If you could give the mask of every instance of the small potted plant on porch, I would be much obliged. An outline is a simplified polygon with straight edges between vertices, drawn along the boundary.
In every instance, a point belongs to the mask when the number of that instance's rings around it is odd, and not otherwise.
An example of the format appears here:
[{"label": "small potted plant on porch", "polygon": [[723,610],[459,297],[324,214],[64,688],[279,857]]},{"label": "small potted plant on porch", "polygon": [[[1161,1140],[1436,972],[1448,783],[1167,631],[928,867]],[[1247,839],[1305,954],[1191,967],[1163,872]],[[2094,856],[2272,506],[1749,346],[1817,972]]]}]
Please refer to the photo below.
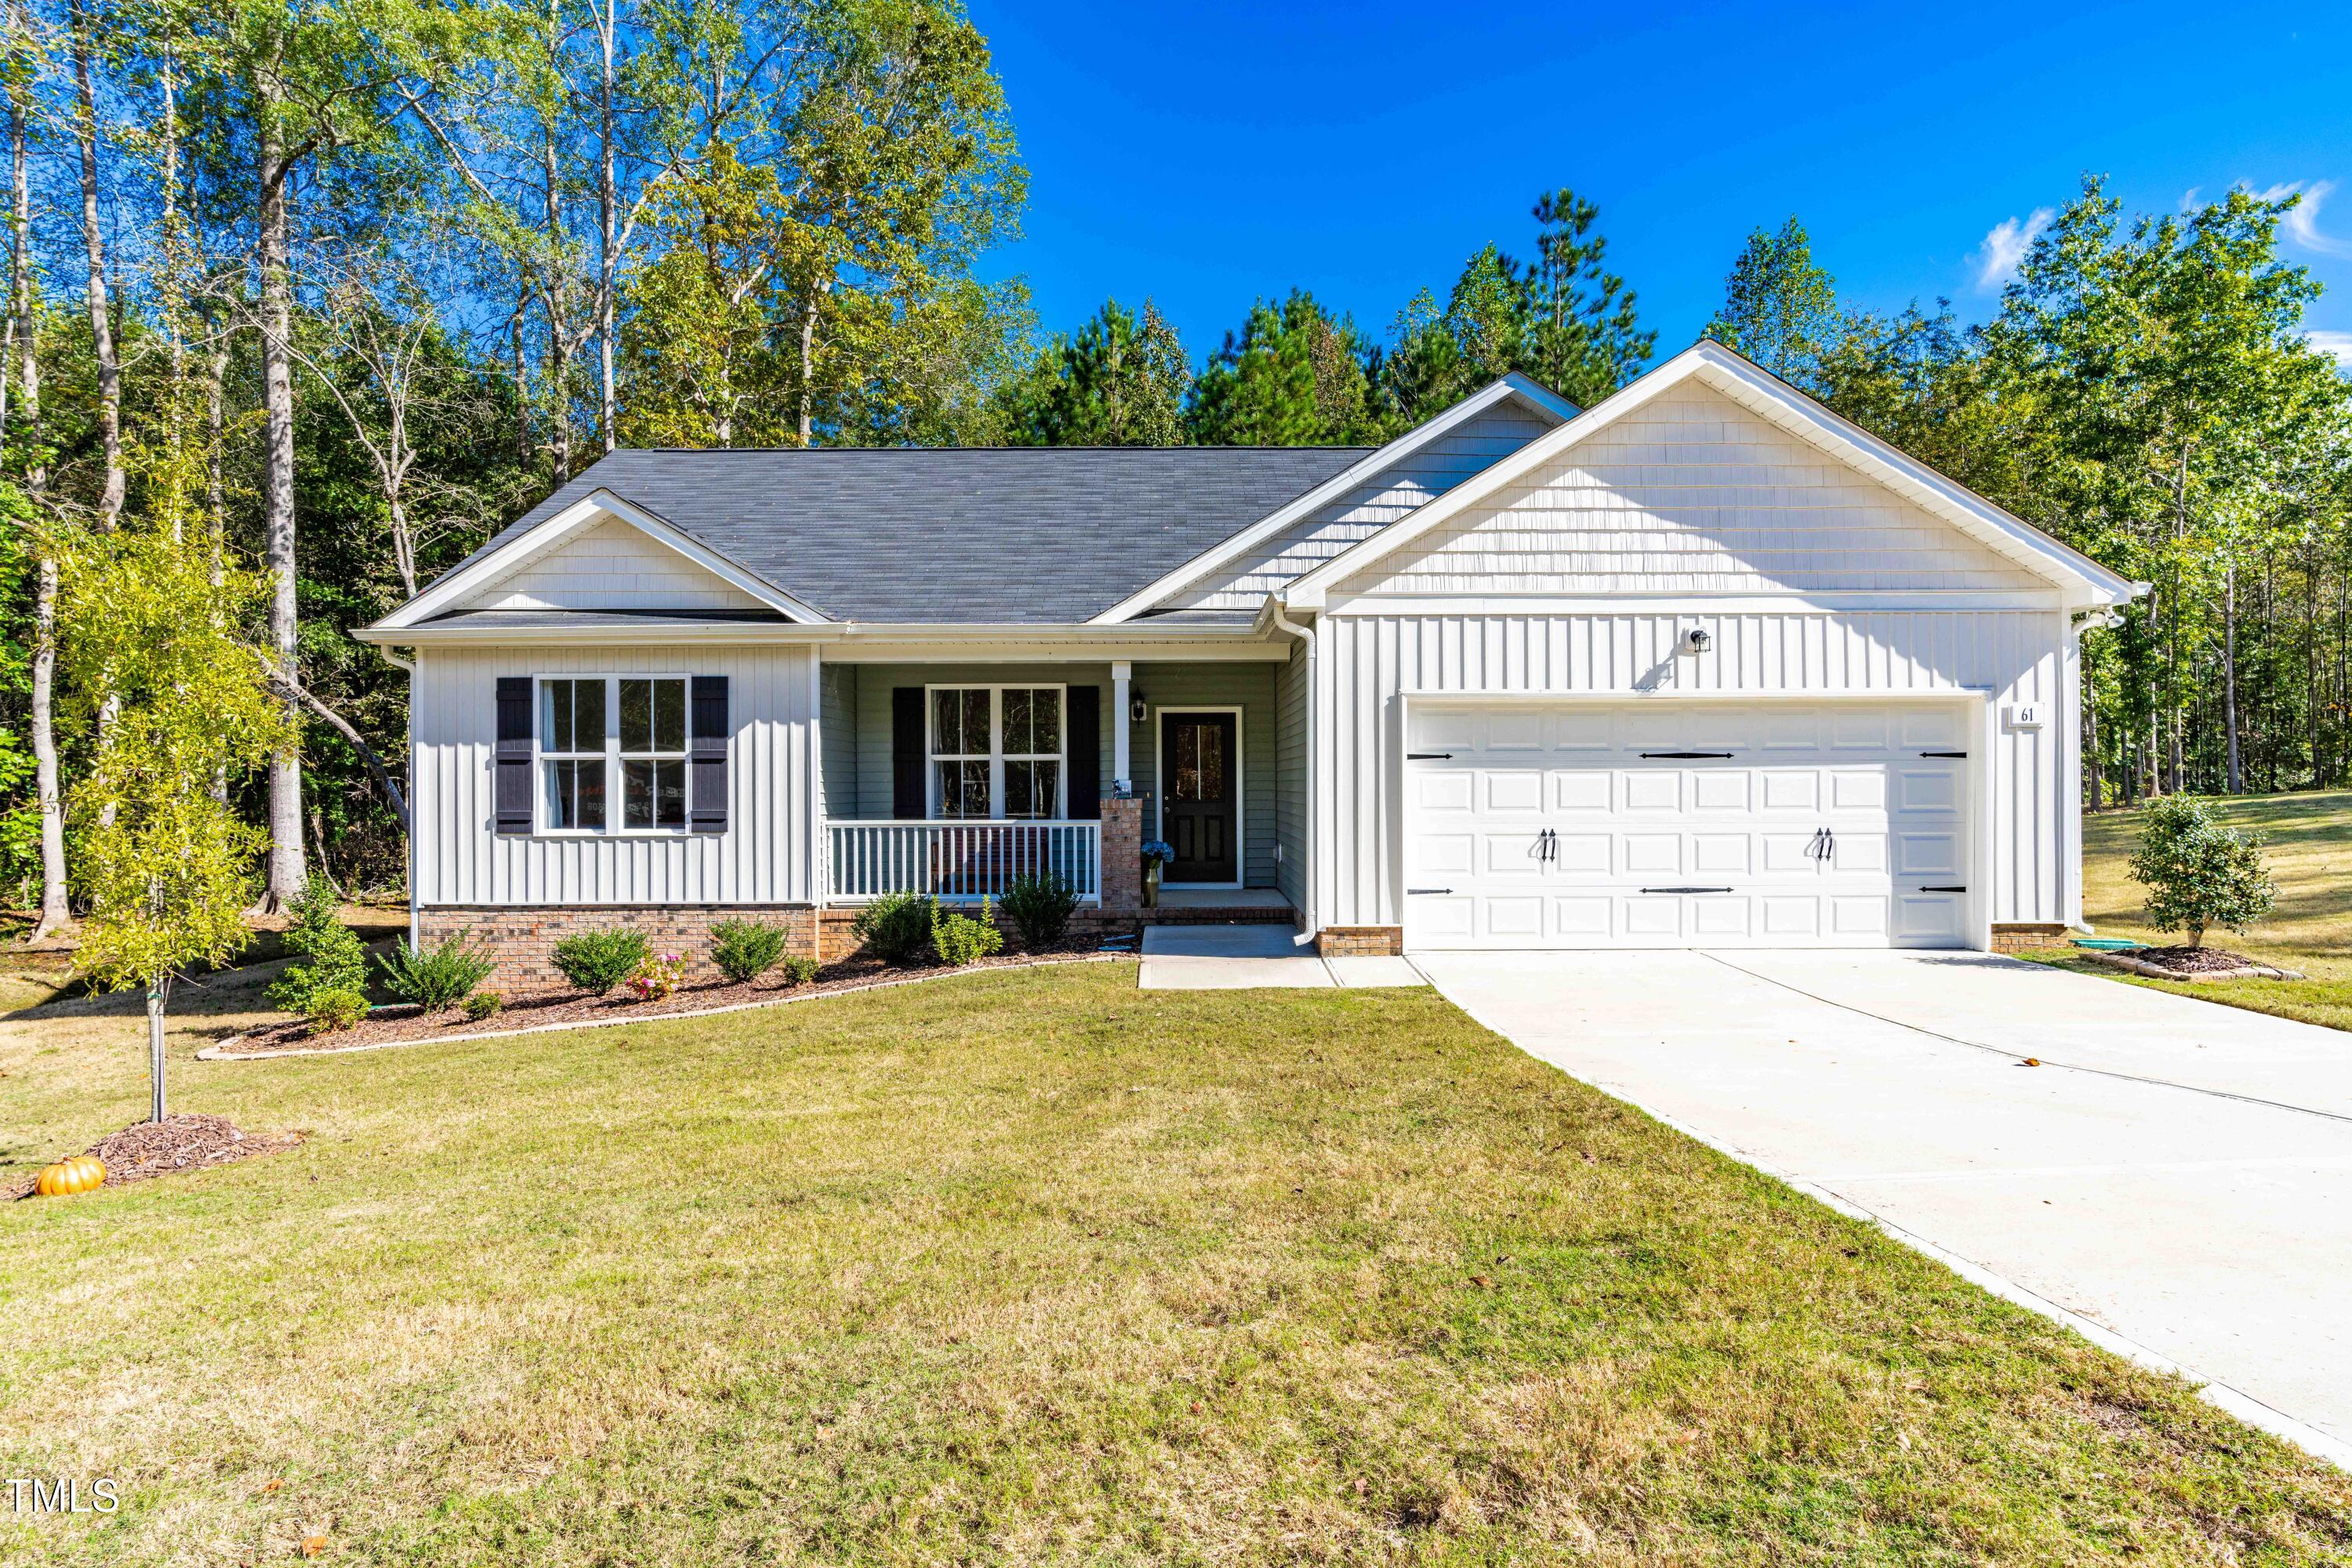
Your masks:
[{"label": "small potted plant on porch", "polygon": [[1163,865],[1173,859],[1174,852],[1172,845],[1161,840],[1149,840],[1139,846],[1143,865],[1141,892],[1141,903],[1147,908],[1156,908],[1159,903]]}]

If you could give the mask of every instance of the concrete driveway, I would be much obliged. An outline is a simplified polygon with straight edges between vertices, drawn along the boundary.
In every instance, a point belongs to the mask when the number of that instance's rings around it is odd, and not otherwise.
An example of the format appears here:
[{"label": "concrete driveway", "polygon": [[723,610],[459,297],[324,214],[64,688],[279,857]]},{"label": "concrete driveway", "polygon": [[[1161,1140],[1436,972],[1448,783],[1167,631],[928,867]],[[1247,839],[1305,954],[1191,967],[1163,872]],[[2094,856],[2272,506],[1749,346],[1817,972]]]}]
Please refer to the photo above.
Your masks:
[{"label": "concrete driveway", "polygon": [[1447,997],[1537,1057],[1763,1168],[1881,1222],[2011,1299],[2065,1316],[2103,1343],[2205,1383],[2217,1404],[2352,1467],[2352,1035],[2005,959],[1973,953],[1740,952],[1424,955],[1414,960]]}]

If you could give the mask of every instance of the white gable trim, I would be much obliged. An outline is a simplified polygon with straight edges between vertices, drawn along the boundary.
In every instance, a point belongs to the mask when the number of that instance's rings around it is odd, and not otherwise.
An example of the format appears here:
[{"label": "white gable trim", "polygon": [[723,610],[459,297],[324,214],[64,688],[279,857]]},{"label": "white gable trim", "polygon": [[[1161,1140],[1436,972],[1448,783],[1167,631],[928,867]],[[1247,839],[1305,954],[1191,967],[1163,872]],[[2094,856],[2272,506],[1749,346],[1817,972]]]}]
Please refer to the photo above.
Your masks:
[{"label": "white gable trim", "polygon": [[1298,578],[1280,596],[1291,608],[1321,609],[1333,586],[1409,545],[1562,455],[1568,449],[1686,380],[1696,381],[1882,484],[2060,589],[2068,604],[2122,604],[2145,590],[1918,462],[1724,347],[1705,340],[1577,416]]},{"label": "white gable trim", "polygon": [[1341,497],[1402,458],[1507,399],[1516,399],[1561,424],[1577,416],[1578,408],[1526,376],[1514,372],[1479,390],[1251,525],[1190,559],[1134,595],[1093,617],[1091,624],[1116,624],[1129,620],[1272,537],[1316,510]]},{"label": "white gable trim", "polygon": [[600,488],[501,545],[447,574],[369,628],[385,631],[411,627],[463,602],[467,598],[609,517],[627,523],[718,577],[800,624],[821,624],[829,618],[666,521],[609,490]]}]

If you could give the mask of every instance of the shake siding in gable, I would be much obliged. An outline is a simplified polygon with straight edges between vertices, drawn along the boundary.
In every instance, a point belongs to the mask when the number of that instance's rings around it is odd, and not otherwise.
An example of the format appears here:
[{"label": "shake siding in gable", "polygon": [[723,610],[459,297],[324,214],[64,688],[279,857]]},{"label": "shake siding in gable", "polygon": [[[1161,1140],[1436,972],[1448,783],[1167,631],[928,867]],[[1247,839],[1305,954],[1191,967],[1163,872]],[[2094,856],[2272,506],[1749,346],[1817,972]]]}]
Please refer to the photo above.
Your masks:
[{"label": "shake siding in gable", "polygon": [[483,588],[465,607],[485,610],[602,609],[761,609],[762,603],[624,521],[610,517],[567,539]]},{"label": "shake siding in gable", "polygon": [[1171,596],[1171,608],[1256,608],[1266,593],[1291,581],[1554,427],[1555,421],[1507,399],[1405,458],[1355,490],[1296,523],[1235,562]]},{"label": "shake siding in gable", "polygon": [[1686,383],[1595,433],[1503,494],[1339,585],[1343,594],[1489,595],[1957,590],[2035,591],[2048,584],[1949,525],[1710,389]]},{"label": "shake siding in gable", "polygon": [[[812,652],[806,648],[420,649],[414,705],[417,898],[425,907],[698,903],[795,903],[812,901]],[[495,683],[500,676],[635,674],[726,675],[730,680],[729,827],[719,834],[499,837],[491,828],[491,770],[496,730]]]}]

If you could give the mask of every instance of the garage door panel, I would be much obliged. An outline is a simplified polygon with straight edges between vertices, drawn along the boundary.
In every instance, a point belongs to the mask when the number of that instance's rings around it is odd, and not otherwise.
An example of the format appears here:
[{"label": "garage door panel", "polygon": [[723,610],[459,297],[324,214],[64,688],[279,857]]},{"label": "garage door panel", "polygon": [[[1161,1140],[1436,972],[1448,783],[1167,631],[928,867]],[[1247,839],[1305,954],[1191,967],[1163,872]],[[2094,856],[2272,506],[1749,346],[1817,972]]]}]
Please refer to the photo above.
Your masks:
[{"label": "garage door panel", "polygon": [[1619,837],[1619,871],[1629,877],[1679,875],[1683,868],[1684,835],[1675,832],[1657,833],[1628,833]]},{"label": "garage door panel", "polygon": [[1958,836],[1955,833],[1905,832],[1895,839],[1897,860],[1895,870],[1898,877],[1956,877],[1960,873]]},{"label": "garage door panel", "polygon": [[1612,810],[1614,780],[1612,773],[1604,769],[1586,771],[1555,770],[1549,774],[1550,795],[1554,810],[1566,814],[1582,815],[1594,814],[1605,815]]},{"label": "garage door panel", "polygon": [[1750,810],[1753,775],[1745,770],[1695,770],[1689,775],[1688,793],[1693,811],[1697,814],[1730,814],[1744,815]]},{"label": "garage door panel", "polygon": [[1678,815],[1684,810],[1683,773],[1678,770],[1621,769],[1617,773],[1620,808],[1628,814]]},{"label": "garage door panel", "polygon": [[1694,873],[1708,874],[1744,875],[1750,868],[1753,841],[1751,834],[1741,833],[1700,833],[1688,836],[1687,862]]},{"label": "garage door panel", "polygon": [[[1889,704],[1727,702],[1683,705],[1472,704],[1447,717],[1437,704],[1414,710],[1415,747],[1453,753],[1407,762],[1405,859],[1412,885],[1446,890],[1408,895],[1407,943],[1424,947],[1946,946],[1964,944],[1972,928],[1969,893],[1919,891],[1967,882],[1972,841],[1967,761],[1919,757],[1920,750],[1965,750],[1966,711]],[[1642,752],[1728,752],[1722,757],[1643,757]]]}]

